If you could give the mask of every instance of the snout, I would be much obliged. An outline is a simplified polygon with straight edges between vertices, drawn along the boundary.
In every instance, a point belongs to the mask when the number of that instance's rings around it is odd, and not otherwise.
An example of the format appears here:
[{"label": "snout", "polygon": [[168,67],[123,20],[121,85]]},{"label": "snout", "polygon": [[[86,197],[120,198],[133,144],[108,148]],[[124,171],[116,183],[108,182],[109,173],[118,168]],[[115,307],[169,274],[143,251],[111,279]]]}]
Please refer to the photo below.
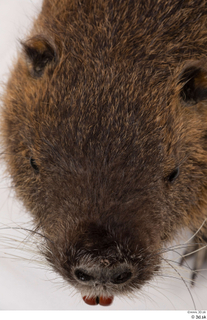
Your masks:
[{"label": "snout", "polygon": [[[114,224],[110,221],[106,224],[97,224],[86,221],[83,226],[83,222],[74,228],[74,234],[69,232],[71,238],[71,242],[61,243],[54,247],[65,247],[61,254],[56,250],[51,258],[47,259],[53,264],[55,268],[64,278],[70,284],[80,293],[85,303],[92,305],[98,305],[109,306],[113,301],[114,296],[121,296],[130,294],[141,287],[152,278],[159,268],[160,262],[160,255],[154,254],[158,247],[151,239],[150,232],[143,236],[142,232],[136,232],[136,237],[132,237],[129,228],[126,224],[124,229]],[[54,260],[54,256],[59,258]],[[53,252],[52,249],[47,252]]]},{"label": "snout", "polygon": [[127,268],[123,271],[115,270],[111,270],[107,272],[104,272],[104,270],[100,270],[100,272],[97,276],[97,272],[93,273],[92,271],[88,271],[84,269],[80,269],[78,267],[75,271],[75,275],[78,280],[82,282],[92,282],[95,284],[93,285],[104,284],[110,282],[114,284],[121,284],[127,281],[131,278],[132,274],[132,273],[129,268]]},{"label": "snout", "polygon": [[[102,287],[103,289],[111,285],[121,286],[130,280],[132,276],[132,270],[126,265],[119,265],[118,267],[110,268],[104,267],[106,268],[97,268],[89,269],[85,267],[79,267],[74,270],[74,274],[78,282],[82,283],[84,285],[88,285],[94,288],[98,288]],[[102,295],[98,296],[91,297],[83,296],[84,302],[90,305],[94,305],[99,304],[103,306],[109,306],[113,301],[113,296],[106,296]]]}]

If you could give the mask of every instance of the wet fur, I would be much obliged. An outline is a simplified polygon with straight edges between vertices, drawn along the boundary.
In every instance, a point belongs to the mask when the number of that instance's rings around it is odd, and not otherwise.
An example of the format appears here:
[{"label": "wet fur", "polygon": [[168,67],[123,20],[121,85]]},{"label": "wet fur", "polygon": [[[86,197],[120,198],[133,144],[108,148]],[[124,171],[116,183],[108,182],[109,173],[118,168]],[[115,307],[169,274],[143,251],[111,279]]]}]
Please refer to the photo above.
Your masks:
[{"label": "wet fur", "polygon": [[[125,294],[139,288],[156,274],[160,264],[159,252],[164,244],[173,239],[179,230],[186,226],[195,231],[206,217],[207,171],[207,112],[206,107],[207,89],[207,36],[206,25],[207,5],[205,1],[114,1],[45,0],[40,14],[28,39],[22,43],[22,50],[11,74],[3,99],[1,130],[5,150],[5,160],[17,194],[33,217],[35,226],[45,237],[45,256],[54,269],[83,294],[92,295],[114,295]],[[100,282],[97,287],[82,284],[74,277],[74,268],[83,266],[95,273],[102,269],[109,272],[126,265],[133,271],[132,279],[121,285],[112,285],[110,281],[104,287]]]}]

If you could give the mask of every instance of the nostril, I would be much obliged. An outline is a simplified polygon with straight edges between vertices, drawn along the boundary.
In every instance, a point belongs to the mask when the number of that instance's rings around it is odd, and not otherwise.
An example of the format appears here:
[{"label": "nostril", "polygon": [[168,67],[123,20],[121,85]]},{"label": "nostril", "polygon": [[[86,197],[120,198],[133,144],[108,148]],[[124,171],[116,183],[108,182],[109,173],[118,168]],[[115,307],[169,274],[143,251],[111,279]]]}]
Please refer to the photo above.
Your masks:
[{"label": "nostril", "polygon": [[132,275],[131,271],[126,271],[124,272],[123,272],[117,275],[113,276],[112,281],[115,284],[120,284],[125,282],[130,279]]},{"label": "nostril", "polygon": [[75,276],[76,276],[78,280],[85,282],[89,281],[94,279],[94,277],[88,274],[84,271],[81,269],[76,269],[75,272]]}]

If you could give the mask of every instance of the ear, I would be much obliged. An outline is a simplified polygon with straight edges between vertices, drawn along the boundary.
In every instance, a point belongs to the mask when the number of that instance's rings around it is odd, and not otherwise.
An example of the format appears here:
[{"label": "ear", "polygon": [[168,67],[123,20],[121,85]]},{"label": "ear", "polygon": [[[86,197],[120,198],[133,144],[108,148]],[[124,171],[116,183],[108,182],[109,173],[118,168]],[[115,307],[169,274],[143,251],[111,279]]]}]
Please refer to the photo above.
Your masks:
[{"label": "ear", "polygon": [[197,63],[197,64],[192,65],[194,64],[189,65],[185,68],[181,74],[179,83],[182,84],[182,89],[181,87],[180,95],[183,101],[188,104],[192,105],[207,99],[207,71],[202,65]]},{"label": "ear", "polygon": [[23,48],[26,58],[28,64],[28,68],[32,76],[36,77],[40,77],[43,73],[46,66],[52,62],[53,60],[55,61],[57,55],[54,47],[47,39],[42,36],[38,35],[30,39],[23,43],[22,44]]}]

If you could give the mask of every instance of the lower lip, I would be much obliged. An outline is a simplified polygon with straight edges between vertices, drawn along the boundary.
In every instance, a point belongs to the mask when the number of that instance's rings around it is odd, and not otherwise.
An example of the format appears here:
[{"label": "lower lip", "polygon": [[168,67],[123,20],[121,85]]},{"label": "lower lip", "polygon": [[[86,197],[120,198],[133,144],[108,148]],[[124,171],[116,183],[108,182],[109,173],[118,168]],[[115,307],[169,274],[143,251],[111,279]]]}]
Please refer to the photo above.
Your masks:
[{"label": "lower lip", "polygon": [[101,297],[103,296],[97,297],[92,297],[88,298],[87,296],[84,296],[83,299],[86,304],[91,305],[95,305],[100,304],[102,306],[107,306],[111,305],[113,301],[113,297]]}]

